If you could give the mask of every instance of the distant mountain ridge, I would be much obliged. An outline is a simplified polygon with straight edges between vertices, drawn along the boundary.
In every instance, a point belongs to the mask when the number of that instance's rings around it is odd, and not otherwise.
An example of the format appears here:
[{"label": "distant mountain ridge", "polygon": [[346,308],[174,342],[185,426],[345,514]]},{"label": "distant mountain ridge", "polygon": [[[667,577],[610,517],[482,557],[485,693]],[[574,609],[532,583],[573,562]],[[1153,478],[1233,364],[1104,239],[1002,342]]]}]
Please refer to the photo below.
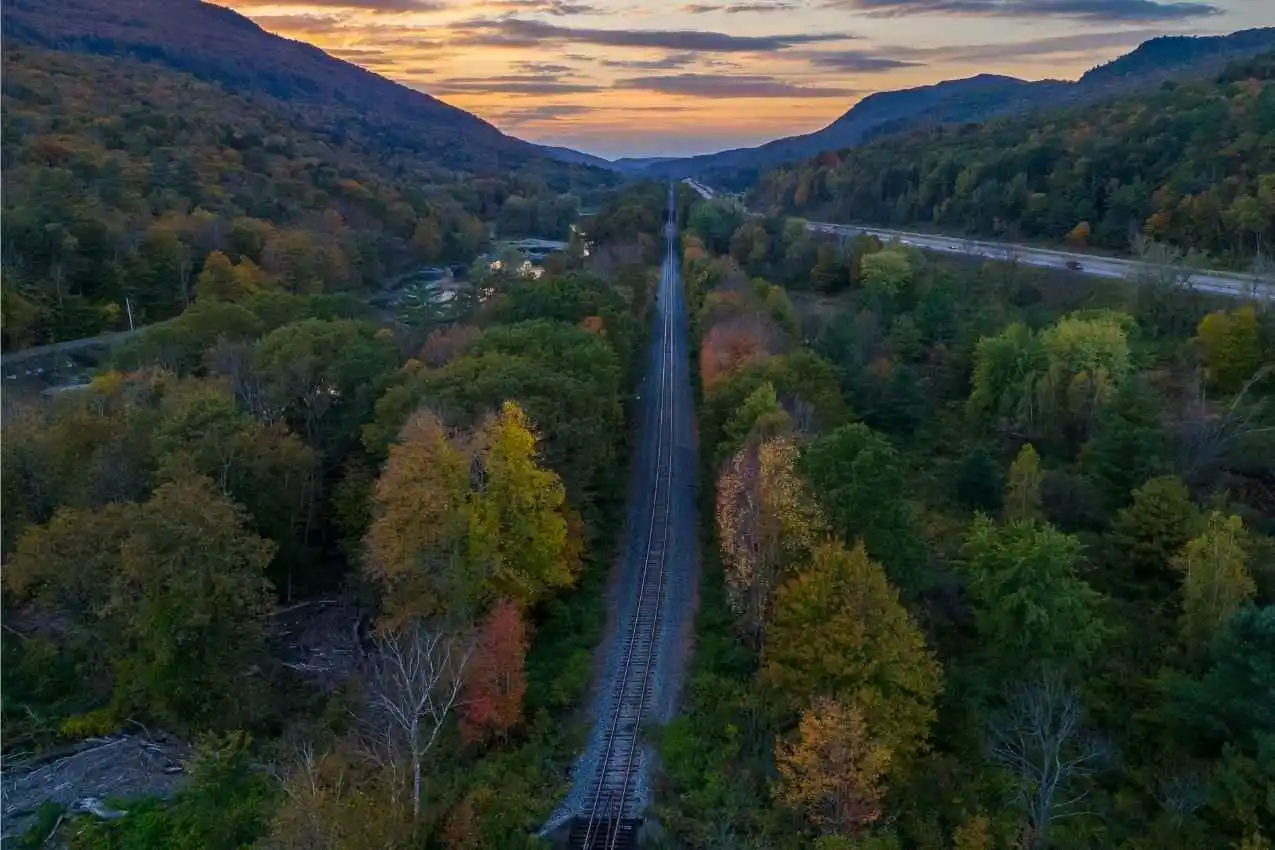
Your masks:
[{"label": "distant mountain ridge", "polygon": [[199,0],[5,0],[3,7],[3,38],[5,50],[26,46],[78,53],[129,57],[179,70],[239,93],[267,95],[307,109],[335,134],[351,133],[373,139],[390,149],[408,149],[428,154],[444,167],[475,172],[514,170],[537,161],[563,162],[541,147],[507,135],[477,116],[327,54],[313,45],[273,35],[235,11]]},{"label": "distant mountain ridge", "polygon": [[629,171],[637,176],[657,178],[699,177],[727,187],[738,188],[753,184],[760,172],[827,151],[843,149],[930,125],[970,123],[1007,115],[1025,114],[1040,109],[1078,105],[1153,87],[1172,77],[1205,76],[1220,71],[1225,64],[1275,47],[1275,27],[1246,30],[1223,36],[1168,36],[1151,39],[1125,55],[1093,69],[1074,82],[1054,80],[1026,81],[1011,77],[988,74],[896,91],[881,92],[868,96],[828,126],[816,132],[778,139],[762,145],[685,158],[660,160]]}]

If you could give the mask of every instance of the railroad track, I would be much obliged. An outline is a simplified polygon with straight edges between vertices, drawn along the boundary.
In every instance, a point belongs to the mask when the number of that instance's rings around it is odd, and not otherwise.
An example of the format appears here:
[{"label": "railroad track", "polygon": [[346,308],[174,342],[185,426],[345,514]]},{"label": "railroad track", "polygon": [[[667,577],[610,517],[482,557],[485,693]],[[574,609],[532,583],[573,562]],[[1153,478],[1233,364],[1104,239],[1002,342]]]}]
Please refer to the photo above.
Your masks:
[{"label": "railroad track", "polygon": [[571,832],[570,845],[581,850],[619,850],[634,846],[638,812],[632,811],[629,799],[640,769],[640,727],[652,696],[652,682],[657,659],[670,537],[675,431],[673,369],[675,334],[673,288],[676,284],[672,237],[674,227],[671,220],[666,227],[666,254],[661,278],[663,309],[662,338],[656,406],[656,439],[653,482],[650,494],[648,531],[642,555],[631,622],[623,637],[621,662],[614,690],[615,695],[596,773],[584,800],[584,807]]}]

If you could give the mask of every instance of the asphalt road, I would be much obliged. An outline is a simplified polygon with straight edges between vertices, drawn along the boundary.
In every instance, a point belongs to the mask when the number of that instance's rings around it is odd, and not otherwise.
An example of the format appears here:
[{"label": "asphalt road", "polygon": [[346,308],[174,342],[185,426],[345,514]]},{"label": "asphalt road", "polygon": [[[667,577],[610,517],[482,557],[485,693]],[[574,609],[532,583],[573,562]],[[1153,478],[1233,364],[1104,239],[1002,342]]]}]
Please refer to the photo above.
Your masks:
[{"label": "asphalt road", "polygon": [[[806,224],[811,231],[839,235],[853,236],[862,233],[874,235],[885,241],[895,241],[933,252],[1016,262],[1026,265],[1070,271],[1074,273],[1109,279],[1124,279],[1134,277],[1147,266],[1138,261],[1022,245],[985,241],[864,226],[811,221]],[[1212,270],[1202,270],[1192,274],[1189,284],[1199,290],[1233,296],[1275,299],[1275,279],[1258,280],[1255,276]],[[683,181],[704,198],[712,198],[716,194],[711,188],[691,179]]]}]

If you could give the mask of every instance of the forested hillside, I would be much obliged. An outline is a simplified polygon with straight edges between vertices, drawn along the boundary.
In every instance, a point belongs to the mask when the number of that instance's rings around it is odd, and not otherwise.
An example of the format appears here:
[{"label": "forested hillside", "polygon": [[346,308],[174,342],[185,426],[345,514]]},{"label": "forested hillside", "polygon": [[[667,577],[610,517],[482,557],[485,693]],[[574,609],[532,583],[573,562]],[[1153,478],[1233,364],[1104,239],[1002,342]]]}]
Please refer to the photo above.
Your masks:
[{"label": "forested hillside", "polygon": [[[127,341],[87,388],[26,404],[5,397],[3,469],[5,832],[30,827],[37,846],[58,821],[72,848],[295,848],[520,847],[557,802],[578,743],[570,719],[581,707],[602,622],[603,587],[622,516],[630,400],[645,345],[654,272],[646,262],[659,234],[665,187],[654,186],[606,201],[590,228],[619,236],[592,242],[589,263],[561,255],[539,280],[495,269],[459,322],[417,337],[407,328],[378,326],[349,295],[267,291],[205,300]],[[122,733],[174,735],[194,745],[178,798],[119,801],[130,815],[112,822],[86,815],[59,821],[59,804],[36,810],[40,793],[84,795],[100,781],[62,759],[43,780],[20,781],[29,758],[51,760],[92,735],[114,740]],[[111,798],[138,793],[139,781],[122,765]]]},{"label": "forested hillside", "polygon": [[695,662],[685,714],[662,731],[663,783],[655,811],[672,847],[849,850],[1265,849],[1275,828],[1275,401],[1275,315],[1268,304],[1209,300],[1182,287],[1182,269],[1166,258],[1135,282],[1112,284],[1014,266],[945,262],[870,238],[812,243],[798,221],[743,218],[723,201],[697,204],[681,243],[698,347],[706,546]]},{"label": "forested hillside", "polygon": [[905,227],[930,227],[973,235],[1068,242],[1117,250],[1127,249],[1135,232],[1210,255],[1218,262],[1244,268],[1275,239],[1275,53],[1236,64],[1209,82],[1165,83],[1155,94],[1035,117],[937,129],[846,151],[826,153],[799,166],[778,169],[763,176],[749,196],[755,208],[781,209],[804,217]]},{"label": "forested hillside", "polygon": [[127,327],[124,298],[128,298],[138,325],[170,317],[219,284],[204,279],[221,274],[219,262],[234,266],[234,288],[244,291],[322,292],[375,289],[413,264],[447,261],[469,264],[490,235],[563,237],[577,214],[580,193],[600,187],[595,171],[574,187],[557,165],[480,176],[449,170],[425,150],[386,146],[382,141],[315,121],[302,109],[262,94],[242,94],[131,58],[104,58],[22,48],[5,50],[3,112],[3,319],[5,348],[69,339]]}]

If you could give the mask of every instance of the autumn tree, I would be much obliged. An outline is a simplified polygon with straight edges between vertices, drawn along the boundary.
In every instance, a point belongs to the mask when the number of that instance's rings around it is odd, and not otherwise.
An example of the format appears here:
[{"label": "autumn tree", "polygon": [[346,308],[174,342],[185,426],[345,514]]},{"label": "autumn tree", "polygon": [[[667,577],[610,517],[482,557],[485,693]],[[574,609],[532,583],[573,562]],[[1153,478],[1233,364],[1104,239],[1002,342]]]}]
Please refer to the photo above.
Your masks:
[{"label": "autumn tree", "polygon": [[1197,327],[1196,340],[1200,347],[1207,377],[1211,386],[1223,393],[1234,393],[1256,373],[1262,362],[1262,348],[1259,325],[1254,307],[1247,305],[1230,311],[1220,310],[1211,312],[1202,319]]},{"label": "autumn tree", "polygon": [[250,259],[244,256],[236,265],[221,251],[214,251],[205,259],[204,266],[196,280],[195,287],[196,298],[202,300],[240,301],[264,288],[266,279],[260,268]]},{"label": "autumn tree", "polygon": [[700,357],[701,384],[706,392],[710,390],[723,378],[750,362],[768,357],[775,351],[774,331],[766,322],[756,316],[740,315],[713,325],[704,336]]},{"label": "autumn tree", "polygon": [[811,564],[786,581],[776,595],[763,658],[762,681],[775,696],[792,709],[804,708],[814,694],[825,694],[860,712],[874,741],[889,749],[895,761],[906,761],[923,749],[935,714],[933,703],[940,689],[940,667],[926,647],[924,637],[901,604],[880,566],[869,559],[861,544],[851,551],[833,543],[816,547]]},{"label": "autumn tree", "polygon": [[1005,670],[1019,672],[1050,664],[1062,665],[1083,664],[1097,649],[1106,633],[1098,609],[1100,596],[1076,574],[1081,551],[1080,541],[1038,520],[1014,521],[1000,527],[981,514],[972,523],[963,545],[961,570],[968,582],[976,626],[984,642]]},{"label": "autumn tree", "polygon": [[521,607],[531,605],[549,591],[573,583],[579,556],[579,543],[569,531],[565,495],[559,476],[537,466],[536,438],[520,408],[508,402],[471,434],[447,429],[434,413],[420,409],[404,426],[398,442],[390,447],[388,460],[373,495],[374,518],[366,537],[365,571],[381,585],[392,622],[414,615],[436,615],[449,612],[463,618],[477,614],[497,597],[508,597]]},{"label": "autumn tree", "polygon": [[1227,619],[1256,594],[1256,586],[1247,568],[1248,556],[1244,544],[1245,530],[1241,519],[1236,516],[1226,516],[1216,511],[1208,515],[1203,533],[1187,542],[1170,564],[1182,577],[1182,612],[1180,624],[1184,641],[1194,654],[1203,652]]},{"label": "autumn tree", "polygon": [[460,729],[463,738],[468,741],[481,741],[493,736],[503,736],[519,724],[522,718],[522,703],[526,685],[523,666],[528,645],[528,628],[518,607],[508,600],[499,600],[480,624],[474,652],[467,671],[462,696]]},{"label": "autumn tree", "polygon": [[1040,458],[1029,442],[1021,448],[1010,468],[1007,483],[1003,514],[1005,520],[1024,520],[1038,517],[1040,512],[1040,487],[1043,476],[1040,466]]},{"label": "autumn tree", "polygon": [[783,437],[744,446],[727,463],[720,474],[717,489],[716,518],[730,603],[748,633],[761,642],[768,618],[772,595],[784,572],[806,556],[822,535],[826,521],[794,467],[798,450],[792,439]]},{"label": "autumn tree", "polygon": [[828,833],[854,836],[881,817],[885,775],[890,767],[891,753],[890,748],[874,738],[860,709],[820,696],[809,709],[802,710],[796,741],[776,743],[775,760],[779,775],[776,791],[778,801],[791,808],[805,812],[810,820]]}]

